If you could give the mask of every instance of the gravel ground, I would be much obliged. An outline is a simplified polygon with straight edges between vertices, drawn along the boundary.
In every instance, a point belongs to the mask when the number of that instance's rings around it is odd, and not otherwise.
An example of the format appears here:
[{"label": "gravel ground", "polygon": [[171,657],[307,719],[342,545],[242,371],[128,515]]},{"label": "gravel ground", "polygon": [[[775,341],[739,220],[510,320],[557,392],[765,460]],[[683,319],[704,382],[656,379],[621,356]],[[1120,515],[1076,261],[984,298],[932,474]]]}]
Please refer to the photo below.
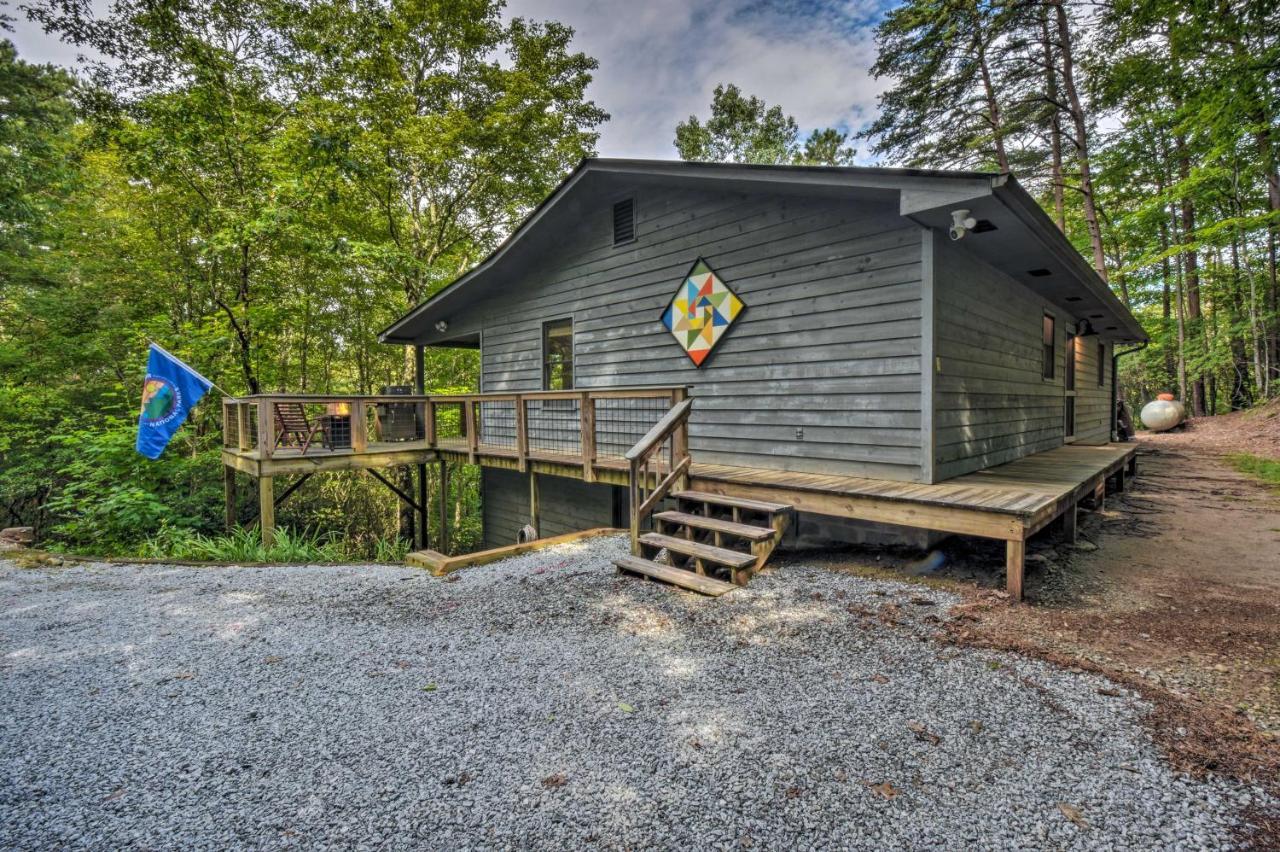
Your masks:
[{"label": "gravel ground", "polygon": [[945,646],[930,640],[951,597],[916,586],[872,581],[789,563],[727,597],[709,600],[614,574],[608,561],[625,543],[596,539],[463,572],[446,581],[402,567],[183,568],[104,565],[24,570],[0,561],[0,636],[4,637],[0,713],[0,848],[200,848],[312,846],[470,848],[1222,848],[1239,813],[1256,791],[1176,776],[1168,769],[1138,723],[1145,705],[1106,681],[1013,656]]}]

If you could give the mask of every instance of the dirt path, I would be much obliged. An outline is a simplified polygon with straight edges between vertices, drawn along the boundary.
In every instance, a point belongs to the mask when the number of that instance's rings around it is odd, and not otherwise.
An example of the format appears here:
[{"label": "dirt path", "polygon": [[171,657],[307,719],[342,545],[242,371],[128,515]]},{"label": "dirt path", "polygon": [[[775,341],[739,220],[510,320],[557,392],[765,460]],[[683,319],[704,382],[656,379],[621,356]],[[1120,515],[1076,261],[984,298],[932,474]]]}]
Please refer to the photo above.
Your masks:
[{"label": "dirt path", "polygon": [[[862,550],[835,561],[858,573],[915,571],[927,581],[961,592],[970,601],[959,608],[967,617],[952,629],[955,642],[1012,650],[1103,673],[1144,693],[1158,708],[1148,721],[1152,733],[1178,767],[1195,773],[1216,772],[1280,784],[1280,493],[1231,468],[1224,459],[1227,453],[1245,451],[1271,456],[1270,423],[1259,441],[1256,419],[1241,428],[1240,419],[1214,418],[1221,422],[1173,434],[1142,435],[1138,476],[1125,493],[1109,495],[1102,511],[1081,511],[1078,545],[1067,544],[1053,526],[1030,541],[1025,605],[1011,607],[1003,591],[1003,546],[975,538],[946,540],[926,565],[943,564],[935,571],[916,568],[917,554]],[[1279,820],[1261,837],[1249,838],[1253,843],[1280,843]]]}]

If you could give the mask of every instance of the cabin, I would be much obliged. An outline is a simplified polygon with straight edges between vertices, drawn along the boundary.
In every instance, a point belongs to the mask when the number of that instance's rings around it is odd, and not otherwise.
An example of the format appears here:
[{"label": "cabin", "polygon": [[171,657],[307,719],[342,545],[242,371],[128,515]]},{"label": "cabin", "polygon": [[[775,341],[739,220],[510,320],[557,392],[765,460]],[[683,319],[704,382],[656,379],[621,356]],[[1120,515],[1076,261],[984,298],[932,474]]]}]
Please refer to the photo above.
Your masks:
[{"label": "cabin", "polygon": [[[1141,326],[1011,174],[910,169],[771,166],[586,159],[486,260],[382,331],[382,342],[414,347],[419,365],[416,395],[330,398],[281,394],[224,399],[224,455],[233,505],[235,470],[259,480],[264,533],[270,528],[274,477],[363,468],[383,479],[419,514],[418,542],[426,553],[427,465],[438,464],[444,489],[450,462],[481,465],[484,543],[494,548],[600,527],[628,528],[633,552],[618,568],[717,594],[744,584],[780,544],[896,540],[923,544],[944,535],[979,535],[1005,541],[1007,589],[1021,597],[1026,539],[1053,522],[1073,537],[1078,503],[1100,500],[1136,471],[1134,445],[1115,443],[1115,363],[1125,346],[1147,340]],[[481,372],[476,393],[450,397],[423,394],[425,347],[478,348]],[[304,409],[338,406],[350,433],[346,446],[302,447],[286,435],[315,429]],[[377,471],[401,464],[418,469],[416,495]]]}]

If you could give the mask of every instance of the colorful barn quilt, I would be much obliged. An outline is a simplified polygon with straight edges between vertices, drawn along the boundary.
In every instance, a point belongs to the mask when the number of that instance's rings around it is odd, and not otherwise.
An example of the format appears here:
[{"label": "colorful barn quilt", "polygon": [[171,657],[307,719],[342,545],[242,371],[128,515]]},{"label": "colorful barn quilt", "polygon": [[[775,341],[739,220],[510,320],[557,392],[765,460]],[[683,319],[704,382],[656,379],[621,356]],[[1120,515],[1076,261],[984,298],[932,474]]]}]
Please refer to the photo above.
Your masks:
[{"label": "colorful barn quilt", "polygon": [[727,330],[745,309],[745,305],[700,257],[683,281],[662,317],[663,323],[684,349],[695,365],[701,366]]}]

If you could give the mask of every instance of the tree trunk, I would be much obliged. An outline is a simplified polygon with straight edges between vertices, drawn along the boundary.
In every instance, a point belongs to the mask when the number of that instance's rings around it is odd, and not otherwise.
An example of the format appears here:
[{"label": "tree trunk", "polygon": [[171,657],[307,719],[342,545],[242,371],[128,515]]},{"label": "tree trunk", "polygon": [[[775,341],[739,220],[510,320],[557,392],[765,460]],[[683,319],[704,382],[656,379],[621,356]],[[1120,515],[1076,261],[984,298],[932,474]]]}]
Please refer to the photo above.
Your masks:
[{"label": "tree trunk", "polygon": [[[1195,206],[1186,187],[1190,174],[1190,160],[1184,136],[1178,135],[1175,139],[1175,150],[1178,162],[1179,176],[1183,184],[1180,202],[1181,242],[1188,247],[1183,251],[1184,283],[1186,302],[1186,334],[1199,351],[1203,351],[1204,331],[1202,322],[1198,250],[1195,244],[1196,219]],[[1191,384],[1192,403],[1191,408],[1193,416],[1204,416],[1206,412],[1205,380],[1201,371],[1197,370]]]},{"label": "tree trunk", "polygon": [[[1004,141],[1004,133],[999,106],[996,98],[987,60],[984,32],[980,21],[975,21],[975,51],[977,55],[987,106],[988,120],[990,124],[997,162],[1000,172],[1009,174],[1010,168]],[[981,15],[979,11],[974,15]]]},{"label": "tree trunk", "polygon": [[1072,35],[1063,0],[1050,0],[1051,5],[1055,8],[1062,61],[1063,88],[1068,98],[1075,134],[1075,145],[1080,174],[1080,186],[1083,213],[1093,250],[1095,270],[1105,282],[1107,278],[1104,247],[1093,192],[1087,136],[1087,121],[1074,78]]},{"label": "tree trunk", "polygon": [[1049,125],[1051,157],[1051,187],[1054,209],[1054,219],[1061,232],[1066,232],[1063,174],[1061,112],[1059,105],[1057,66],[1054,55],[1054,47],[1050,32],[1047,10],[1042,5],[1040,19],[1046,92],[1050,110]]}]

